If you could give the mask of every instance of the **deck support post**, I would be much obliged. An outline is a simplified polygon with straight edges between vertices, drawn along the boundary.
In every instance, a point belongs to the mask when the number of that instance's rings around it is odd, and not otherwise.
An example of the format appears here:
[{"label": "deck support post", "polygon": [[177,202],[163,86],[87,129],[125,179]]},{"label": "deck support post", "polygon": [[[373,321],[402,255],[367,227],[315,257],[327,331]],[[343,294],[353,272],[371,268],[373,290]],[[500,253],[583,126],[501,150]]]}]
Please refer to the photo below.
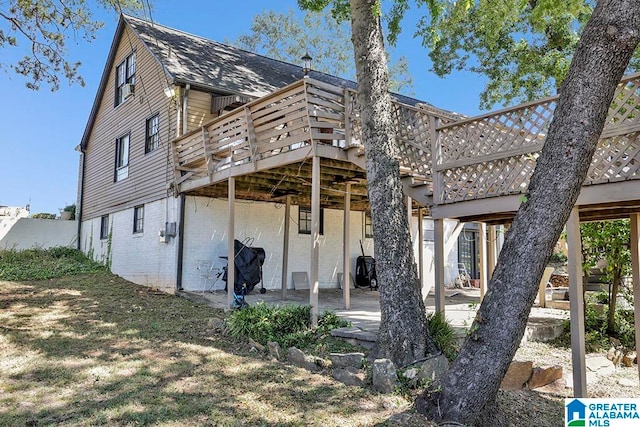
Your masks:
[{"label": "deck support post", "polygon": [[480,297],[480,302],[483,299],[487,289],[488,277],[488,266],[487,260],[488,256],[487,243],[487,227],[486,223],[480,222],[479,225],[479,262],[480,268],[479,275]]},{"label": "deck support post", "polygon": [[234,261],[235,256],[234,249],[235,227],[235,177],[230,177],[228,180],[228,225],[227,234],[228,238],[227,255],[227,307],[232,309],[233,299],[235,274]]},{"label": "deck support post", "polygon": [[283,249],[282,262],[281,285],[281,299],[286,301],[286,296],[288,281],[288,271],[289,249],[289,242],[290,222],[291,196],[287,195],[285,198],[285,208],[283,228]]},{"label": "deck support post", "polygon": [[490,279],[497,263],[497,251],[498,246],[496,226],[491,224],[488,228],[488,241],[487,264],[488,264],[487,273],[488,280]]},{"label": "deck support post", "polygon": [[[630,215],[630,221],[631,231],[630,238],[632,269],[633,289],[634,301],[640,301],[640,214],[636,213]],[[636,303],[634,310],[635,325],[640,325],[640,311],[638,308],[639,304]],[[635,333],[636,343],[640,343],[640,327],[635,327]],[[639,381],[640,379],[640,364],[638,364],[638,369]]]},{"label": "deck support post", "polygon": [[407,210],[408,227],[411,239],[412,243],[413,241],[415,236],[413,232],[412,223],[412,198],[409,196],[405,196],[405,202]]},{"label": "deck support post", "polygon": [[350,193],[351,189],[351,183],[346,183],[344,200],[343,235],[343,281],[342,279],[344,309],[349,310],[350,308],[350,261],[350,211],[351,197]]},{"label": "deck support post", "polygon": [[315,154],[312,158],[312,178],[311,201],[311,241],[310,284],[311,323],[314,328],[318,325],[318,319],[319,309],[318,305],[319,279],[319,235],[320,203],[320,157]]},{"label": "deck support post", "polygon": [[[434,219],[434,251],[435,289],[435,311],[444,314],[445,310],[444,290],[445,280],[445,267],[444,232],[444,219]],[[425,300],[427,295],[422,295]]]},{"label": "deck support post", "polygon": [[420,287],[424,294],[424,247],[423,212],[423,208],[419,206],[418,211],[418,271],[419,275]]},{"label": "deck support post", "polygon": [[583,284],[582,279],[581,244],[578,207],[574,206],[572,210],[566,226],[567,233],[568,253],[569,290],[570,310],[570,322],[572,357],[573,383],[574,397],[587,397],[585,349],[584,306]]}]

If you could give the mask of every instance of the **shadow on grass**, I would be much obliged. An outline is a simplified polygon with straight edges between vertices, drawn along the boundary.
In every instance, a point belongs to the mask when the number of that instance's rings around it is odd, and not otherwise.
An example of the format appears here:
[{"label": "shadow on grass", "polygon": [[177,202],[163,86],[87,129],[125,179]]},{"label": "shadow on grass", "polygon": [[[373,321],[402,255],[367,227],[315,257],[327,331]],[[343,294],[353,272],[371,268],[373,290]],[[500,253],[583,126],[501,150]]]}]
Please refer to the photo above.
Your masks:
[{"label": "shadow on grass", "polygon": [[0,426],[69,425],[288,425],[372,425],[407,407],[398,397],[373,394],[362,388],[347,387],[323,376],[251,356],[247,347],[208,330],[209,318],[225,316],[223,312],[180,298],[135,285],[105,272],[36,282],[0,282]]}]

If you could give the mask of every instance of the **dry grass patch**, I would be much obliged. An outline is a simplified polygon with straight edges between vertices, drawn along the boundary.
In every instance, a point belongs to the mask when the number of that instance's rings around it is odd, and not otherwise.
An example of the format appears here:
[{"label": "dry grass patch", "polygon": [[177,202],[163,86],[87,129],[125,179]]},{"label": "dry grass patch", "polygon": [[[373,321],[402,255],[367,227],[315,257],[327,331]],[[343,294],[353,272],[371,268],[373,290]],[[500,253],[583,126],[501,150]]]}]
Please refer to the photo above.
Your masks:
[{"label": "dry grass patch", "polygon": [[188,426],[210,425],[233,426],[278,425],[359,426],[386,423],[390,416],[410,408],[410,402],[398,396],[382,396],[357,387],[347,387],[324,376],[260,358],[249,352],[248,346],[207,330],[208,320],[213,317],[224,317],[224,313],[175,296],[158,293],[130,283],[106,272],[29,282],[0,282],[0,426],[63,425],[67,426],[132,425]]}]

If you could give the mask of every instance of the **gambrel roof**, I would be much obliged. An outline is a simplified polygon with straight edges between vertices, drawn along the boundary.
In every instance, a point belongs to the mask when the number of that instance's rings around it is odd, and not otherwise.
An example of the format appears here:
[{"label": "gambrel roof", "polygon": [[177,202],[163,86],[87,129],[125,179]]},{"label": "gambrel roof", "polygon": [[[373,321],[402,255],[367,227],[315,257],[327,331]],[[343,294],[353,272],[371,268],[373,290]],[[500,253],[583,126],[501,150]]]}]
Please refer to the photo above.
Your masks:
[{"label": "gambrel roof", "polygon": [[[304,75],[301,64],[293,64],[277,60],[241,49],[128,15],[121,15],[89,120],[81,144],[85,148],[113,64],[114,58],[126,25],[133,31],[166,72],[169,82],[178,85],[188,84],[195,88],[224,95],[243,95],[250,98],[259,98],[301,79]],[[357,85],[353,81],[311,70],[311,78],[340,87],[355,89]],[[423,102],[413,98],[397,94],[391,95],[401,103],[412,105]]]}]

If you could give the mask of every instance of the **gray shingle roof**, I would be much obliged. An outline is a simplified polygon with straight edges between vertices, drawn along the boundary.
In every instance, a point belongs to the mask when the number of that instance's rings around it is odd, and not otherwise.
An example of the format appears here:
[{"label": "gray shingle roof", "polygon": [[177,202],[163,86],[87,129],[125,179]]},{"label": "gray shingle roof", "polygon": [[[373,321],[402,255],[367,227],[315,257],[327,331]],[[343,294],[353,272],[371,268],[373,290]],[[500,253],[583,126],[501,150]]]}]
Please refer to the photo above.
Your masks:
[{"label": "gray shingle roof", "polygon": [[[138,35],[176,83],[188,83],[196,87],[234,94],[241,94],[253,97],[261,97],[303,78],[302,66],[273,59],[232,46],[210,40],[178,30],[130,16],[125,14],[124,18],[129,25]],[[312,70],[309,77],[341,87],[356,88],[355,82]],[[405,96],[393,94],[401,102],[412,105],[422,101]]]}]

